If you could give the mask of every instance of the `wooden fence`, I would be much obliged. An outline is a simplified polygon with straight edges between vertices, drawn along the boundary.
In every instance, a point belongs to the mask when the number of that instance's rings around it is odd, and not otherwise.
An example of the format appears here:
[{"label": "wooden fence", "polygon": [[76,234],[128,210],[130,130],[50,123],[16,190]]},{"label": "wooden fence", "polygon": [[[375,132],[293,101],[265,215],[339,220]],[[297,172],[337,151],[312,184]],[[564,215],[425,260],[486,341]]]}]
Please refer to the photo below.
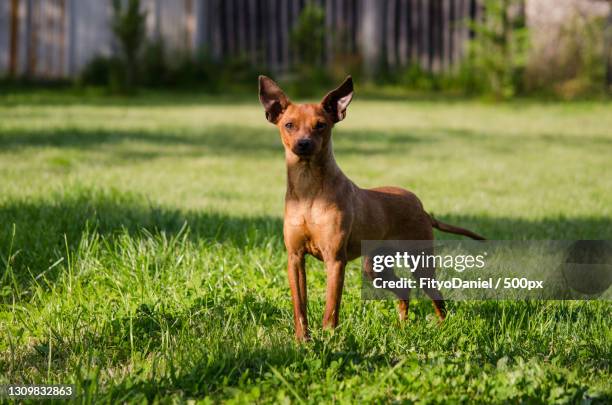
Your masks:
[{"label": "wooden fence", "polygon": [[[419,64],[424,69],[436,72],[449,69],[460,61],[463,55],[466,41],[470,35],[467,22],[479,16],[482,12],[477,0],[314,0],[325,12],[326,33],[322,58],[324,63],[333,63],[336,58],[354,54],[363,54],[364,48],[378,48],[364,63],[375,63],[382,62],[391,67]],[[212,0],[202,11],[202,17],[205,21],[199,43],[205,44],[214,56],[219,57],[242,55],[248,56],[253,63],[266,65],[273,71],[286,70],[299,61],[299,57],[291,47],[290,32],[307,0]],[[374,25],[373,29],[367,30],[368,25]]]},{"label": "wooden fence", "polygon": [[[307,1],[315,3],[325,11],[326,33],[319,62],[330,65],[341,59],[359,55],[367,70],[383,64],[393,68],[417,64],[426,70],[434,72],[446,71],[458,65],[464,54],[465,44],[470,35],[466,22],[479,17],[483,12],[478,0],[176,0],[142,0],[142,8],[147,11],[147,29],[150,39],[163,38],[168,49],[190,52],[203,47],[215,58],[243,57],[255,66],[264,66],[275,73],[287,71],[300,62],[300,57],[292,46],[290,33]],[[116,48],[110,29],[111,8],[109,0],[1,0],[0,5],[0,73],[38,77],[60,77],[76,75],[94,55],[111,55]]]}]

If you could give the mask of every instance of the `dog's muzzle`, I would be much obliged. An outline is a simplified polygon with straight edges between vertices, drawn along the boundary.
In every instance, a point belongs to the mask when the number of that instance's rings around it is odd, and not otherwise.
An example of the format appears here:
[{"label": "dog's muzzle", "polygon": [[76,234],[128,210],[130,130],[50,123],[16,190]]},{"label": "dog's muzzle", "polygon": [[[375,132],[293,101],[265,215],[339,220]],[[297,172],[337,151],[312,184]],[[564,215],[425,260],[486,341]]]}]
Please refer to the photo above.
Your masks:
[{"label": "dog's muzzle", "polygon": [[312,140],[308,139],[301,139],[296,142],[296,143],[293,149],[294,153],[295,153],[299,156],[307,156],[312,154],[314,149],[314,144]]}]

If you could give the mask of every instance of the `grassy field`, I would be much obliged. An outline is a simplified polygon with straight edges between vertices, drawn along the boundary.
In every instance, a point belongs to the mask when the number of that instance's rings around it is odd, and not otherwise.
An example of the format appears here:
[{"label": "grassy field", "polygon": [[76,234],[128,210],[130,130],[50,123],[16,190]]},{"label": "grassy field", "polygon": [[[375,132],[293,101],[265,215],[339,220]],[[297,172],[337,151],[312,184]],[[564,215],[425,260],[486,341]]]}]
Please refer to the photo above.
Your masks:
[{"label": "grassy field", "polygon": [[[282,216],[285,174],[282,149],[275,129],[266,122],[255,97],[241,99],[148,94],[135,99],[81,98],[76,96],[33,93],[0,97],[0,383],[75,383],[81,401],[187,400],[242,402],[401,401],[436,402],[612,402],[611,372],[612,344],[611,302],[451,302],[449,319],[439,327],[427,300],[412,303],[410,322],[400,326],[393,303],[361,301],[359,261],[349,264],[340,328],[334,334],[320,331],[325,277],[321,263],[308,260],[309,294],[313,341],[305,345],[295,344],[282,238]],[[399,185],[413,190],[436,217],[477,231],[491,239],[612,239],[612,111],[610,104],[581,103],[553,104],[526,102],[492,105],[466,101],[361,100],[358,92],[346,119],[334,132],[337,161],[346,173],[361,186]]]}]

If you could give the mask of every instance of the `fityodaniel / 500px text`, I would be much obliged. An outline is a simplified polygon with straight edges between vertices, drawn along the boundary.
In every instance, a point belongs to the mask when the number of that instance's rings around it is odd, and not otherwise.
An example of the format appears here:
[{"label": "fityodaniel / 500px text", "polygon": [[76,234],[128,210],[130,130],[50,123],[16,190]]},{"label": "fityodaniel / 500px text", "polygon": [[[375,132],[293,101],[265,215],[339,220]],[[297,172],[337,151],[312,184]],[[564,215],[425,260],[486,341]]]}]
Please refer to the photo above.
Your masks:
[{"label": "fityodaniel / 500px text", "polygon": [[388,268],[408,268],[412,272],[416,271],[419,267],[425,267],[430,268],[435,267],[439,268],[454,269],[458,272],[463,272],[464,270],[474,268],[481,269],[485,267],[485,261],[484,261],[487,251],[480,255],[437,255],[421,253],[416,255],[411,254],[407,252],[397,252],[393,255],[377,255],[373,256],[373,270],[376,272],[381,272]]}]

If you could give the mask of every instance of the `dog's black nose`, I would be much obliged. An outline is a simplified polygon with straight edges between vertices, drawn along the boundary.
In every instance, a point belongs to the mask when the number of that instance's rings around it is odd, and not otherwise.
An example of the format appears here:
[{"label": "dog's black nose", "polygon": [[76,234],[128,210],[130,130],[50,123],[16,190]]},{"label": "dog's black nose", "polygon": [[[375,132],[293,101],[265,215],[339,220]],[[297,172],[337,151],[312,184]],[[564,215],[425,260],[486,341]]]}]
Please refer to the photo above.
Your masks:
[{"label": "dog's black nose", "polygon": [[311,152],[313,144],[311,140],[309,139],[303,138],[305,139],[299,139],[297,142],[297,149],[298,153],[307,153]]}]

